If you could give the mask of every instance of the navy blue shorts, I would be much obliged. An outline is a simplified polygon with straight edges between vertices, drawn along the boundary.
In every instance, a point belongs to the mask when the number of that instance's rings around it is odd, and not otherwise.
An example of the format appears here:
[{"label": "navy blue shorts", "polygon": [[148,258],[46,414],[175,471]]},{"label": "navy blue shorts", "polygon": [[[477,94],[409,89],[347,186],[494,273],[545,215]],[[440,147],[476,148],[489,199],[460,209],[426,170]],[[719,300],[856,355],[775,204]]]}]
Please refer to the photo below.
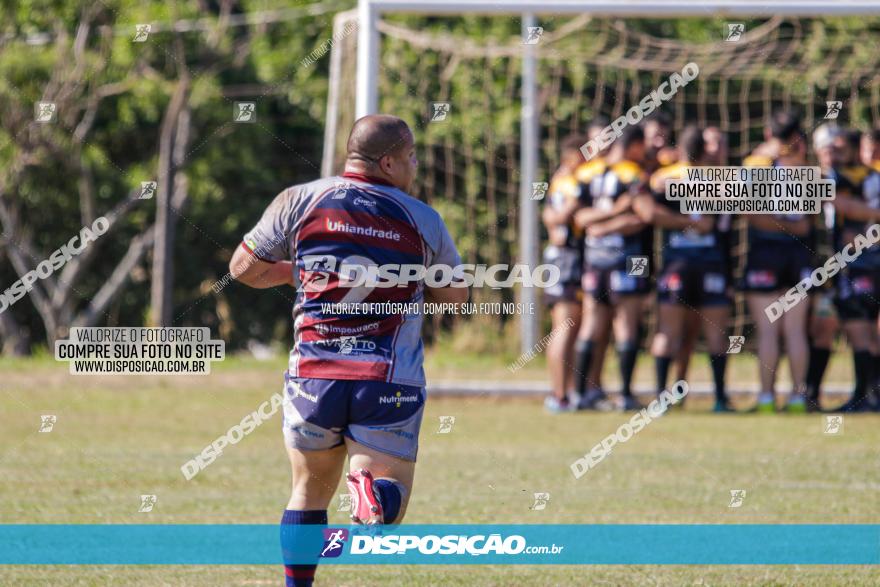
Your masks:
[{"label": "navy blue shorts", "polygon": [[664,267],[657,282],[657,295],[659,303],[685,305],[692,308],[729,305],[731,301],[727,294],[728,282],[725,265],[718,263],[701,262],[692,260],[677,259],[668,261]]},{"label": "navy blue shorts", "polygon": [[880,314],[880,271],[856,267],[851,267],[840,274],[836,283],[837,291],[835,303],[840,319],[844,321],[865,320],[875,322]]},{"label": "navy blue shorts", "polygon": [[416,461],[418,438],[426,397],[424,388],[377,381],[367,381],[294,378],[286,376],[283,426],[285,441],[289,447],[304,450],[319,450],[330,449],[343,444],[346,437],[375,450],[409,461]]}]

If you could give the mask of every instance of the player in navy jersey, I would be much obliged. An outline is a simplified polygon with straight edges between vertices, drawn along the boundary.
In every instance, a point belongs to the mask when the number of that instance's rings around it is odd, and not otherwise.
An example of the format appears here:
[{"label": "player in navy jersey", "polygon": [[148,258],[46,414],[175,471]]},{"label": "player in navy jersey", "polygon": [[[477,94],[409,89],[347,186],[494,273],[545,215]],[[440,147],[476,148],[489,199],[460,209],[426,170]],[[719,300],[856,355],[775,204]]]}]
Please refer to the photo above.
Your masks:
[{"label": "player in navy jersey", "polygon": [[[377,287],[358,283],[351,268],[402,264],[460,266],[460,258],[439,213],[407,194],[415,177],[417,165],[413,135],[404,121],[393,116],[373,115],[357,120],[349,136],[344,175],[289,187],[276,197],[255,227],[247,233],[229,264],[232,276],[255,289],[289,285],[298,289],[294,309],[294,340],[285,385],[283,429],[292,468],[292,494],[282,520],[282,541],[285,547],[298,543],[297,532],[305,524],[327,524],[326,509],[334,494],[347,455],[349,459],[347,481],[352,499],[352,520],[368,524],[400,522],[405,512],[412,484],[425,396],[420,313],[402,313],[381,303],[420,304],[424,298],[440,303],[464,303],[469,293],[464,286],[428,287],[423,280],[403,279],[403,287]],[[285,558],[287,586],[311,586],[316,564],[293,564]]]},{"label": "player in navy jersey", "polygon": [[650,257],[651,232],[632,210],[633,195],[646,178],[642,166],[645,150],[644,133],[640,127],[628,127],[616,141],[609,156],[607,169],[593,178],[587,186],[587,206],[576,214],[575,221],[585,232],[585,262],[582,283],[585,294],[584,318],[579,335],[576,374],[585,378],[592,360],[591,351],[597,342],[608,336],[608,330],[613,330],[619,361],[622,384],[622,400],[620,407],[627,410],[637,409],[641,404],[632,396],[631,384],[638,351],[638,335],[644,297],[649,290],[647,266],[640,261]]},{"label": "player in navy jersey", "polygon": [[695,127],[687,127],[678,141],[679,150],[677,163],[662,168],[653,174],[650,180],[650,194],[639,195],[635,201],[634,210],[644,222],[662,229],[662,268],[657,280],[658,318],[657,332],[651,345],[655,361],[658,394],[666,389],[670,364],[679,355],[690,315],[695,314],[699,317],[708,346],[715,386],[715,412],[731,411],[725,389],[726,352],[728,347],[727,326],[730,314],[729,245],[731,215],[706,216],[681,214],[678,203],[665,200],[666,181],[686,178],[687,168],[701,163],[705,144],[701,130]]},{"label": "player in navy jersey", "polygon": [[[814,250],[812,220],[801,214],[778,215],[750,214],[746,216],[748,223],[748,253],[742,284],[750,314],[756,325],[761,388],[756,409],[761,412],[775,411],[775,379],[780,356],[780,336],[784,337],[793,387],[786,409],[793,412],[803,412],[806,408],[804,393],[808,356],[807,329],[809,303],[796,304],[775,322],[771,322],[764,310],[781,295],[811,273]],[[800,127],[800,119],[789,113],[778,113],[771,119],[770,132],[771,141],[761,147],[766,153],[775,153],[775,158],[760,154],[749,157],[743,162],[745,166],[802,166],[806,164],[806,138]]]}]

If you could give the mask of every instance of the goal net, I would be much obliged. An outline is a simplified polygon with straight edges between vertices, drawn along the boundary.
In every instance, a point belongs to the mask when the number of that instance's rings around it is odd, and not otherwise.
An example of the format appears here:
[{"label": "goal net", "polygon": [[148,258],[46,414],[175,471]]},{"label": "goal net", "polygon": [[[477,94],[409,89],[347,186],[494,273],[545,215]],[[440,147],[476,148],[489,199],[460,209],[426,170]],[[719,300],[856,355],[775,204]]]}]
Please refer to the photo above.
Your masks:
[{"label": "goal net", "polygon": [[[787,18],[780,16],[762,19],[716,18],[641,19],[584,16],[539,16],[536,23],[542,29],[533,48],[537,63],[537,99],[540,127],[537,181],[548,181],[558,161],[559,145],[568,134],[584,132],[589,121],[599,114],[614,120],[690,61],[699,65],[700,75],[660,108],[672,119],[676,133],[687,124],[718,126],[726,135],[730,146],[726,163],[736,165],[762,140],[765,123],[776,109],[798,109],[808,132],[823,122],[828,101],[843,102],[837,123],[866,129],[880,123],[880,53],[876,49],[880,17]],[[428,17],[386,14],[377,22],[379,36],[378,111],[401,116],[414,126],[421,161],[416,195],[442,212],[464,258],[473,263],[516,262],[520,257],[520,112],[524,43],[519,16]],[[349,129],[355,115],[356,34],[335,46],[337,65],[331,95],[334,129]],[[324,169],[337,171],[344,158],[344,132],[336,132]],[[737,296],[733,334],[747,334],[750,326],[742,296]],[[482,290],[475,294],[491,300],[513,301],[511,290]],[[735,240],[736,269],[741,270],[746,250],[743,237]],[[432,102],[450,104],[444,120],[433,120]],[[729,40],[731,23],[745,25],[737,40]],[[357,16],[354,11],[339,16],[337,28]]]}]

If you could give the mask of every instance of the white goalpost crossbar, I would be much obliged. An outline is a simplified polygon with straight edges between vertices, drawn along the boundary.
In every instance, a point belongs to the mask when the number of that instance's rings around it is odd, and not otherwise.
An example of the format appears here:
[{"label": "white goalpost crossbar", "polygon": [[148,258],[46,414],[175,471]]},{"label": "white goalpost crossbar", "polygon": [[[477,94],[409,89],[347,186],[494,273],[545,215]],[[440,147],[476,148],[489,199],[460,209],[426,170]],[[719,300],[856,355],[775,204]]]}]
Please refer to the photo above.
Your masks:
[{"label": "white goalpost crossbar", "polygon": [[[358,0],[358,21],[356,100],[356,118],[377,112],[380,39],[376,23],[383,13],[458,15],[472,14],[513,15],[521,17],[524,38],[528,26],[536,26],[535,14],[588,14],[605,17],[660,18],[707,16],[769,17],[776,15],[798,17],[880,15],[880,2],[873,0],[703,0],[696,2],[681,0],[489,0]],[[519,235],[520,262],[532,267],[538,265],[538,217],[537,202],[532,199],[532,183],[536,181],[540,135],[536,85],[536,45],[523,44],[521,103],[521,147]],[[521,351],[526,352],[537,344],[540,319],[535,288],[521,288],[520,302],[533,305],[535,314],[522,314],[520,319]]]}]

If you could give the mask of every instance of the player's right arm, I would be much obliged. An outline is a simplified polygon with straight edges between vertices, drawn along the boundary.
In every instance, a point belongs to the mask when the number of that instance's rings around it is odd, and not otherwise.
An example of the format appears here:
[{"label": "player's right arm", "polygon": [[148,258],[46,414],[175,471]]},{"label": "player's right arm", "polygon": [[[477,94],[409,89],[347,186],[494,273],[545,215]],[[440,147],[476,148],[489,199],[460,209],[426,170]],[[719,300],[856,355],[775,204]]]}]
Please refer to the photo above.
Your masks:
[{"label": "player's right arm", "polygon": [[229,267],[230,275],[238,281],[252,288],[263,289],[283,285],[293,286],[293,263],[289,261],[270,262],[258,259],[243,243],[234,253],[230,261]]}]

